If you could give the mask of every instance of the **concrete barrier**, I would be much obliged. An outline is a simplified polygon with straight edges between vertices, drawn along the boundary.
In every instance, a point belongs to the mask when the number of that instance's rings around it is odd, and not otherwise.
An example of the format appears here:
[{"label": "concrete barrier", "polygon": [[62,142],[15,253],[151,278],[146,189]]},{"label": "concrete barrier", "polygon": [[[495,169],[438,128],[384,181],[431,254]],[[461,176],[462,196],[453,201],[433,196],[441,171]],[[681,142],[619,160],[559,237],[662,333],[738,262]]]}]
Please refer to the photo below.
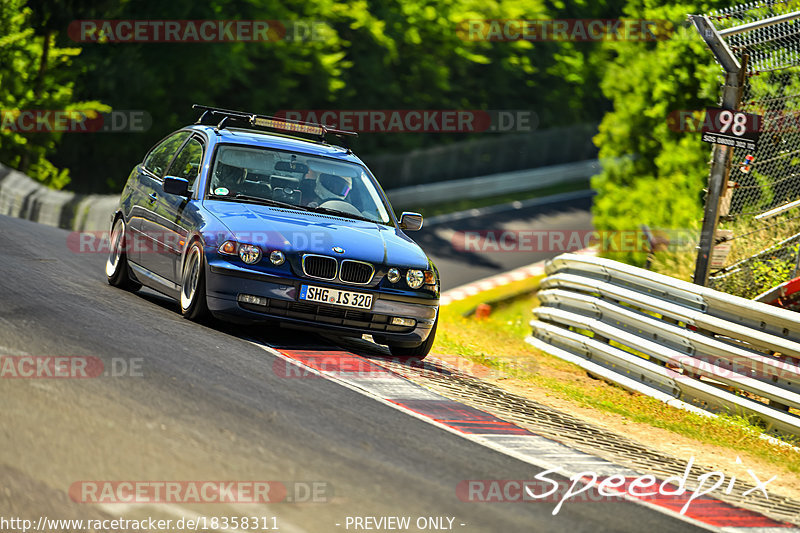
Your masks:
[{"label": "concrete barrier", "polygon": [[21,173],[0,164],[0,214],[17,217],[60,228],[84,231],[101,231],[109,229],[111,214],[120,200],[117,195],[81,195],[71,192],[50,189]]}]

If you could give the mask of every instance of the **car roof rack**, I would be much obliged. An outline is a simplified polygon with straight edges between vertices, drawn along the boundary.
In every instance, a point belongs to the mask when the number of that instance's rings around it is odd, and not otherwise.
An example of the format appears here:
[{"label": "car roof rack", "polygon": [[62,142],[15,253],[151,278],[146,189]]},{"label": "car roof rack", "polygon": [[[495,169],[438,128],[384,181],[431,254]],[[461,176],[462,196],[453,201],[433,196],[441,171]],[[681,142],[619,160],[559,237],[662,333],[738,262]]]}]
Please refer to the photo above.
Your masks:
[{"label": "car roof rack", "polygon": [[326,135],[331,134],[340,139],[343,145],[349,153],[353,153],[347,140],[348,137],[357,137],[358,133],[352,131],[336,129],[322,124],[298,121],[286,118],[263,115],[241,111],[230,110],[196,104],[191,107],[203,111],[196,123],[204,125],[212,125],[219,129],[229,128],[229,123],[244,122],[250,128],[258,128],[272,131],[287,132],[311,138],[320,142],[326,143]]}]

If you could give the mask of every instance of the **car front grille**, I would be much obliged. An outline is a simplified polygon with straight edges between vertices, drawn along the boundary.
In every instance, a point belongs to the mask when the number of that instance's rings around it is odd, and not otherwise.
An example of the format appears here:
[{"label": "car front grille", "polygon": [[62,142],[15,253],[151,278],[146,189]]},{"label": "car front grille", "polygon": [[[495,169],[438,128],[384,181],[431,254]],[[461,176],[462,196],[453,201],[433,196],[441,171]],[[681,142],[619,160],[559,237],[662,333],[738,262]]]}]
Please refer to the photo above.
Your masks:
[{"label": "car front grille", "polygon": [[360,261],[348,260],[342,260],[340,268],[336,258],[311,254],[305,254],[302,259],[302,266],[303,272],[307,277],[326,280],[333,280],[337,279],[337,272],[339,280],[345,283],[364,285],[368,284],[372,280],[374,273],[374,268],[372,264]]},{"label": "car front grille", "polygon": [[399,333],[412,331],[414,327],[393,325],[389,323],[390,316],[357,310],[305,302],[290,301],[275,299],[267,299],[267,305],[258,305],[239,301],[239,305],[244,309],[261,313],[275,317],[282,317],[320,324],[353,328],[378,332]]},{"label": "car front grille", "polygon": [[357,261],[347,260],[343,260],[341,266],[340,275],[340,280],[344,282],[356,284],[367,284],[372,278],[374,271],[372,264]]},{"label": "car front grille", "polygon": [[302,264],[303,270],[306,276],[321,279],[332,280],[336,278],[337,268],[337,262],[334,258],[314,255],[305,255],[302,260]]}]

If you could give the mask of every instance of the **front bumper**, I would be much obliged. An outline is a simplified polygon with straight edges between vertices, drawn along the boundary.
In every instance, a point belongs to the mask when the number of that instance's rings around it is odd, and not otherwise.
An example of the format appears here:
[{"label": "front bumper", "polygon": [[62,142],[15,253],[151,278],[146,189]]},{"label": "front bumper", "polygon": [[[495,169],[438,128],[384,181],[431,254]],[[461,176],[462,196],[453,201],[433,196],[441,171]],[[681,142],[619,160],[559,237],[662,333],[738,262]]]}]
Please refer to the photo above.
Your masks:
[{"label": "front bumper", "polygon": [[[206,267],[206,288],[209,310],[220,319],[238,322],[277,322],[282,326],[307,329],[325,329],[347,336],[360,336],[365,333],[372,334],[398,346],[415,346],[425,341],[430,333],[438,312],[438,299],[431,298],[390,295],[368,288],[307,280],[289,279],[252,271],[221,260],[212,260]],[[302,283],[372,294],[374,299],[372,309],[364,310],[297,300]],[[240,293],[267,298],[267,305],[258,305],[239,301]],[[390,323],[392,317],[410,318],[416,321],[415,326],[399,326]]]}]

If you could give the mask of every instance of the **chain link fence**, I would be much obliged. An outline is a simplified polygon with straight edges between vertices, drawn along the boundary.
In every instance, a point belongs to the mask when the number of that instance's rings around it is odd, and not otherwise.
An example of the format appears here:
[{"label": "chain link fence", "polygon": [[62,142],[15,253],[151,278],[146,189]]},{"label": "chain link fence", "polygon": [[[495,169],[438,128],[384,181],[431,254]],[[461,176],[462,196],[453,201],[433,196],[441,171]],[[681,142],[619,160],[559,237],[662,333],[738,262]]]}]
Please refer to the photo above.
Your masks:
[{"label": "chain link fence", "polygon": [[[755,151],[734,147],[727,187],[720,203],[720,219],[716,234],[717,247],[731,248],[721,265],[713,265],[708,285],[722,291],[750,298],[798,275],[798,249],[800,245],[800,208],[787,205],[800,199],[800,21],[790,15],[800,10],[800,2],[796,0],[754,2],[713,12],[707,16],[745,70],[745,80],[739,110],[762,116],[761,134]],[[742,26],[749,25],[745,31],[729,34],[725,30]]]}]

